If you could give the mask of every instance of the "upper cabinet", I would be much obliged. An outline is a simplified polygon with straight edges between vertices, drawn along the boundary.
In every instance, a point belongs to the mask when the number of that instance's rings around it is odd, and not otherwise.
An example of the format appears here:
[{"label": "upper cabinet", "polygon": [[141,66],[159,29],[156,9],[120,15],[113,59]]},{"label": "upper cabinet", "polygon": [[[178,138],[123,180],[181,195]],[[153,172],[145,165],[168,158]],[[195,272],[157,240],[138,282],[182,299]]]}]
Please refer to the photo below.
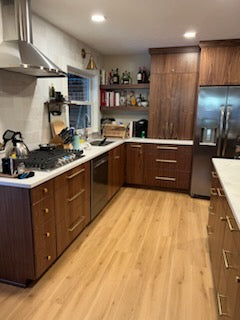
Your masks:
[{"label": "upper cabinet", "polygon": [[200,42],[201,51],[200,68],[200,77],[199,84],[200,86],[215,85],[240,85],[240,40],[227,40],[225,41],[210,41]]},{"label": "upper cabinet", "polygon": [[151,71],[150,94],[149,119],[149,124],[148,137],[160,139],[192,139],[193,135],[194,109],[195,110],[198,79],[199,51],[199,47],[180,47],[178,48],[172,48],[150,49],[151,59]]}]

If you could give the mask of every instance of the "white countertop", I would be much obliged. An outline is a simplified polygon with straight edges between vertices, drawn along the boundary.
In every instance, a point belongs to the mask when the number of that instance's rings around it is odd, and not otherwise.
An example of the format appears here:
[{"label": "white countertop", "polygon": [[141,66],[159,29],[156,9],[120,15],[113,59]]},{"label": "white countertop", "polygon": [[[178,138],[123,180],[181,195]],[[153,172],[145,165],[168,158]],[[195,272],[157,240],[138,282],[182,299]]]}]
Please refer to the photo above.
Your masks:
[{"label": "white countertop", "polygon": [[228,159],[213,159],[213,163],[220,181],[223,188],[230,207],[235,218],[239,228],[240,228],[240,160]]},{"label": "white countertop", "polygon": [[84,154],[85,156],[79,159],[68,164],[53,170],[49,171],[35,171],[35,176],[31,178],[23,179],[6,178],[0,177],[0,186],[7,186],[25,188],[33,188],[67,171],[76,167],[81,164],[86,162],[122,144],[126,142],[149,143],[163,144],[186,145],[193,145],[193,140],[172,140],[140,138],[122,139],[116,140],[118,139],[113,139],[109,138],[109,140],[114,140],[114,142],[106,146],[91,146],[84,150]]}]

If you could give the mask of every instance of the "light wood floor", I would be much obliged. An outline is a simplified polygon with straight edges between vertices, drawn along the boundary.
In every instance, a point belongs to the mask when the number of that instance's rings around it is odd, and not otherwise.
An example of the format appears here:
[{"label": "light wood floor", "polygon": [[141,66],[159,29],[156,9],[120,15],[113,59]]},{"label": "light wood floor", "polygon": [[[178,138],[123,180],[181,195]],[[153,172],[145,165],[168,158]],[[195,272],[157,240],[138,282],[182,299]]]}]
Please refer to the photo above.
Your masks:
[{"label": "light wood floor", "polygon": [[209,201],[193,199],[187,195],[175,193],[129,188],[122,188],[100,216],[80,236],[55,264],[32,288],[22,289],[0,283],[0,320],[53,320],[76,320],[199,320],[216,320],[216,315],[212,281],[208,251],[206,227]]}]

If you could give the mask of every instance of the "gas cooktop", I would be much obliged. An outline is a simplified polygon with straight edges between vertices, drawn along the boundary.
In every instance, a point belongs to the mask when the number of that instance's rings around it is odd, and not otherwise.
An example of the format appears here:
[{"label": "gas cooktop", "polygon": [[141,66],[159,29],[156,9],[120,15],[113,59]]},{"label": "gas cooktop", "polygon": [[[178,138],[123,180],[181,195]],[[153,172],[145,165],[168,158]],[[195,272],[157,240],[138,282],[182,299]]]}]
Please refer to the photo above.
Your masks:
[{"label": "gas cooktop", "polygon": [[41,148],[32,151],[29,153],[28,158],[24,160],[24,163],[27,168],[29,168],[37,170],[51,170],[62,166],[78,159],[82,157],[84,157],[83,152],[82,150],[69,150],[63,149],[53,148],[45,149]]}]

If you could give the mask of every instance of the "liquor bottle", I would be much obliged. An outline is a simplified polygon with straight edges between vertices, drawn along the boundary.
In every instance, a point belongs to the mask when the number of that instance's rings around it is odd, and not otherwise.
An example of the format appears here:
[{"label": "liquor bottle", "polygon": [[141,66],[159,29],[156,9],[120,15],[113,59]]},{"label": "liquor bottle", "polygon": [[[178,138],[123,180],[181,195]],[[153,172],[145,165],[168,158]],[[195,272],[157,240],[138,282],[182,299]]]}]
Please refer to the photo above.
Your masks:
[{"label": "liquor bottle", "polygon": [[122,84],[124,84],[124,74],[123,72],[120,80],[121,85]]},{"label": "liquor bottle", "polygon": [[137,81],[138,83],[142,83],[142,70],[140,66],[139,69],[137,76]]},{"label": "liquor bottle", "polygon": [[128,72],[128,83],[131,84],[132,84],[132,80],[130,72]]},{"label": "liquor bottle", "polygon": [[113,84],[119,84],[119,77],[118,68],[117,68],[113,76]]},{"label": "liquor bottle", "polygon": [[129,84],[129,80],[128,73],[126,70],[123,75],[123,84]]},{"label": "liquor bottle", "polygon": [[147,74],[145,66],[142,68],[142,83],[146,83],[147,81]]}]

